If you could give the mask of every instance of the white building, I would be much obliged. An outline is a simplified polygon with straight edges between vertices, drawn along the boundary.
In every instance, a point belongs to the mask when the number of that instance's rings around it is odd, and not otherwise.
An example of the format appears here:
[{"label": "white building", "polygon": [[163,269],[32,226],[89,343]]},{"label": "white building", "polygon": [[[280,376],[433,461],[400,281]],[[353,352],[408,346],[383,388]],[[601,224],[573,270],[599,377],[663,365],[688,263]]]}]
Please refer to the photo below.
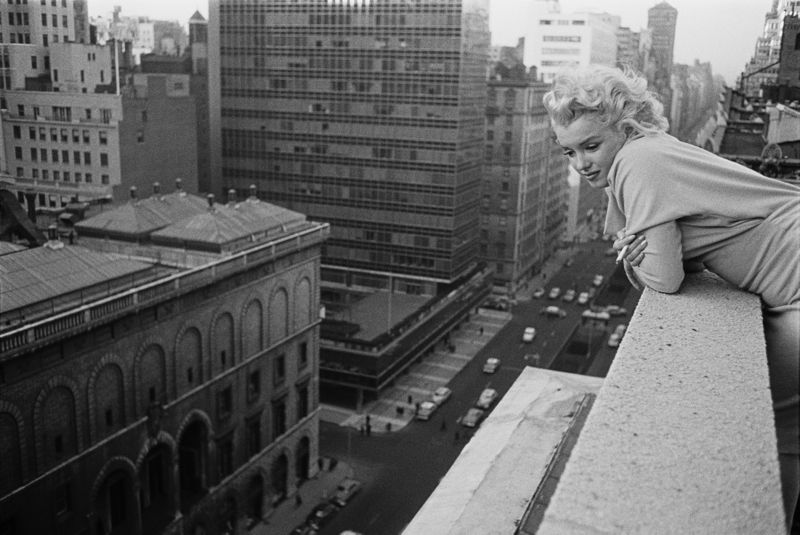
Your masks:
[{"label": "white building", "polygon": [[617,41],[616,32],[619,25],[619,17],[603,13],[576,13],[570,14],[548,13],[539,15],[534,22],[536,30],[526,38],[525,58],[530,61],[530,65],[536,67],[542,81],[549,82],[553,80],[555,74],[563,68],[593,64],[616,65]]}]

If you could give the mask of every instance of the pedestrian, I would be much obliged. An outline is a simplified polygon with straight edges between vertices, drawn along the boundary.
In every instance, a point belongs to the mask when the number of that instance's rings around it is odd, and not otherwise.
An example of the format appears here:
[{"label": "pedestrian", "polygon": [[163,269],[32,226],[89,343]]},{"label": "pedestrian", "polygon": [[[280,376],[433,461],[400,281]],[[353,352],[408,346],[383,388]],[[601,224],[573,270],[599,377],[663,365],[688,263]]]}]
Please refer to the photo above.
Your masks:
[{"label": "pedestrian", "polygon": [[616,236],[613,246],[632,285],[666,293],[678,293],[686,272],[708,270],[741,289],[758,295],[761,299],[785,510],[790,529],[800,490],[800,300],[800,249],[796,243],[800,232],[800,196],[796,187],[773,179],[667,134],[668,122],[656,95],[647,89],[646,78],[632,71],[594,65],[557,74],[551,90],[543,98],[556,138],[571,166],[594,188],[605,189],[608,196],[605,233]]},{"label": "pedestrian", "polygon": [[386,431],[391,433],[392,425],[390,421],[387,421],[385,425]]},{"label": "pedestrian", "polygon": [[441,421],[440,427],[440,431],[444,432],[447,428],[446,422],[444,418],[444,416]]},{"label": "pedestrian", "polygon": [[409,405],[413,403],[413,399],[411,395],[408,395],[407,400]]},{"label": "pedestrian", "polygon": [[484,329],[482,325],[480,328],[480,335],[482,336],[484,333]]},{"label": "pedestrian", "polygon": [[303,502],[302,497],[299,491],[295,494],[295,505],[296,507],[300,507],[301,506]]},{"label": "pedestrian", "polygon": [[418,402],[416,402],[415,405],[415,411],[414,413],[415,417],[418,415],[420,407],[420,403]]}]

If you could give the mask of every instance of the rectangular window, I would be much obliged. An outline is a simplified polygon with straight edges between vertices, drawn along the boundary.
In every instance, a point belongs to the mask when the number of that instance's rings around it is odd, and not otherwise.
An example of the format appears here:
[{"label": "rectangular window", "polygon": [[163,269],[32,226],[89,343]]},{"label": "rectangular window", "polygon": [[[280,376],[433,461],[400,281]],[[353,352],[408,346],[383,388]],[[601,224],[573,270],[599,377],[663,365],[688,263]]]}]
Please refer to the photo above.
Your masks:
[{"label": "rectangular window", "polygon": [[20,105],[22,104],[18,105],[17,106],[17,110],[18,116],[23,117],[25,116],[25,109],[24,105]]},{"label": "rectangular window", "polygon": [[41,22],[42,26],[47,26],[47,14],[42,13],[41,16]]},{"label": "rectangular window", "polygon": [[40,151],[40,158],[42,162],[46,162],[48,161],[47,154],[47,149],[41,148]]},{"label": "rectangular window", "polygon": [[78,129],[72,129],[72,141],[75,143],[79,143],[80,139],[79,133]]},{"label": "rectangular window", "polygon": [[53,14],[51,15],[52,19],[52,25],[53,27],[57,27],[58,25],[58,18],[56,14]]},{"label": "rectangular window", "polygon": [[63,174],[63,178],[64,182],[70,182],[71,180],[71,176],[69,171],[64,171]]},{"label": "rectangular window", "polygon": [[59,181],[61,177],[60,176],[60,171],[56,171],[58,170],[54,171],[53,172],[53,180],[55,181]]},{"label": "rectangular window", "polygon": [[22,147],[15,147],[15,158],[18,160],[23,160],[23,151]]},{"label": "rectangular window", "polygon": [[36,128],[34,127],[29,127],[29,139],[32,140],[36,140]]},{"label": "rectangular window", "polygon": [[218,468],[220,479],[221,479],[233,473],[234,464],[233,463],[233,437],[231,433],[225,437],[218,440],[217,444],[218,460]]},{"label": "rectangular window", "polygon": [[83,152],[84,156],[83,159],[84,165],[91,165],[91,153],[89,152]]},{"label": "rectangular window", "polygon": [[62,162],[65,163],[69,163],[69,151],[67,150],[62,150],[61,152]]},{"label": "rectangular window", "polygon": [[299,355],[298,362],[298,367],[301,369],[305,368],[308,364],[308,342],[301,342],[299,345],[299,349],[298,351]]},{"label": "rectangular window", "polygon": [[64,143],[67,143],[69,138],[68,137],[68,132],[66,128],[62,128],[59,133],[60,135],[60,141]]},{"label": "rectangular window", "polygon": [[30,171],[32,171],[32,178],[37,179],[39,178],[39,170],[35,168],[34,168]]},{"label": "rectangular window", "polygon": [[249,374],[248,378],[247,387],[247,393],[246,397],[248,403],[252,403],[258,399],[260,395],[260,370],[255,370]]},{"label": "rectangular window", "polygon": [[309,414],[309,389],[307,384],[303,384],[297,388],[297,416],[299,420],[305,417]]},{"label": "rectangular window", "polygon": [[51,152],[52,162],[56,163],[59,162],[59,151],[55,149],[52,149]]},{"label": "rectangular window", "polygon": [[46,169],[42,169],[41,173],[43,181],[44,180],[48,180],[49,178],[49,171]]},{"label": "rectangular window", "polygon": [[15,139],[21,139],[21,126],[19,125],[14,125],[13,128],[13,135]]},{"label": "rectangular window", "polygon": [[104,185],[108,185],[109,183],[109,175],[107,174],[102,174],[101,177],[101,183]]},{"label": "rectangular window", "polygon": [[58,141],[58,132],[56,128],[50,128],[50,140],[53,141]]},{"label": "rectangular window", "polygon": [[80,155],[81,157],[81,152],[79,151],[73,151],[73,159],[75,164],[81,164],[81,160]]},{"label": "rectangular window", "polygon": [[31,66],[33,70],[37,70],[38,68],[38,60],[37,56],[31,56]]},{"label": "rectangular window", "polygon": [[78,183],[82,181],[82,173],[78,172],[75,172],[75,182]]},{"label": "rectangular window", "polygon": [[248,459],[261,451],[261,429],[260,414],[248,419],[246,425],[246,432],[247,436],[246,439],[247,453]]},{"label": "rectangular window", "polygon": [[273,440],[286,432],[287,422],[285,398],[280,400],[277,400],[272,403],[272,408]]},{"label": "rectangular window", "polygon": [[39,127],[39,140],[42,141],[46,141],[46,128],[44,127]]},{"label": "rectangular window", "polygon": [[99,144],[103,145],[107,145],[108,141],[108,136],[106,131],[99,131],[98,135],[99,139]]},{"label": "rectangular window", "polygon": [[37,148],[30,148],[30,157],[31,161],[38,161],[38,152]]},{"label": "rectangular window", "polygon": [[88,183],[92,183],[93,181],[92,173],[87,173],[89,172],[85,173],[85,182]]},{"label": "rectangular window", "polygon": [[82,133],[82,137],[83,143],[88,144],[90,143],[90,138],[89,131],[87,130],[83,130]]},{"label": "rectangular window", "polygon": [[285,362],[286,358],[284,354],[281,354],[276,357],[273,362],[273,384],[278,385],[284,382],[286,373]]},{"label": "rectangular window", "polygon": [[19,177],[24,177],[24,168],[22,167],[17,167],[16,170],[16,176]]},{"label": "rectangular window", "polygon": [[100,153],[100,164],[103,168],[108,166],[108,154],[106,153]]},{"label": "rectangular window", "polygon": [[227,419],[231,414],[233,410],[233,405],[232,390],[230,386],[217,393],[217,416],[219,420]]}]

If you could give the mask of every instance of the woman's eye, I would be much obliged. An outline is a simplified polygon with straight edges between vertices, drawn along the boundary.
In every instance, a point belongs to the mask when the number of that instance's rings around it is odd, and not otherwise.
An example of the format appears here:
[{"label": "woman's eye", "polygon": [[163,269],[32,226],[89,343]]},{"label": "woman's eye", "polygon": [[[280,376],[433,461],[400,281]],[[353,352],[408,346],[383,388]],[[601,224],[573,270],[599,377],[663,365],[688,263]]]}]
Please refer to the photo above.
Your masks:
[{"label": "woman's eye", "polygon": [[590,144],[590,145],[585,146],[586,150],[593,151],[597,149],[599,145],[595,144]]},{"label": "woman's eye", "polygon": [[563,150],[563,155],[567,157],[571,157],[574,154],[573,151],[565,150],[564,152]]}]

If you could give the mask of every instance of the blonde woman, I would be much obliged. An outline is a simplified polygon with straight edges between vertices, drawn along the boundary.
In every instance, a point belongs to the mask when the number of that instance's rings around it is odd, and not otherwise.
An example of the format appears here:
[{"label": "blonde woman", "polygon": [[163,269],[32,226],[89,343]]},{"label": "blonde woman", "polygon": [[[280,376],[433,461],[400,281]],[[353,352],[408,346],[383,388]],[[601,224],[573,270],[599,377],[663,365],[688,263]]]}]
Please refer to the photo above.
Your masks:
[{"label": "blonde woman", "polygon": [[787,525],[791,524],[800,486],[800,441],[798,433],[800,385],[800,189],[754,171],[670,136],[663,108],[642,77],[633,72],[600,66],[562,72],[544,98],[556,139],[573,168],[594,188],[605,188],[609,198],[605,232],[618,236],[614,243],[632,284],[667,293],[678,292],[686,271],[708,269],[735,286],[758,295],[762,299],[770,379],[778,433],[778,445]]}]

